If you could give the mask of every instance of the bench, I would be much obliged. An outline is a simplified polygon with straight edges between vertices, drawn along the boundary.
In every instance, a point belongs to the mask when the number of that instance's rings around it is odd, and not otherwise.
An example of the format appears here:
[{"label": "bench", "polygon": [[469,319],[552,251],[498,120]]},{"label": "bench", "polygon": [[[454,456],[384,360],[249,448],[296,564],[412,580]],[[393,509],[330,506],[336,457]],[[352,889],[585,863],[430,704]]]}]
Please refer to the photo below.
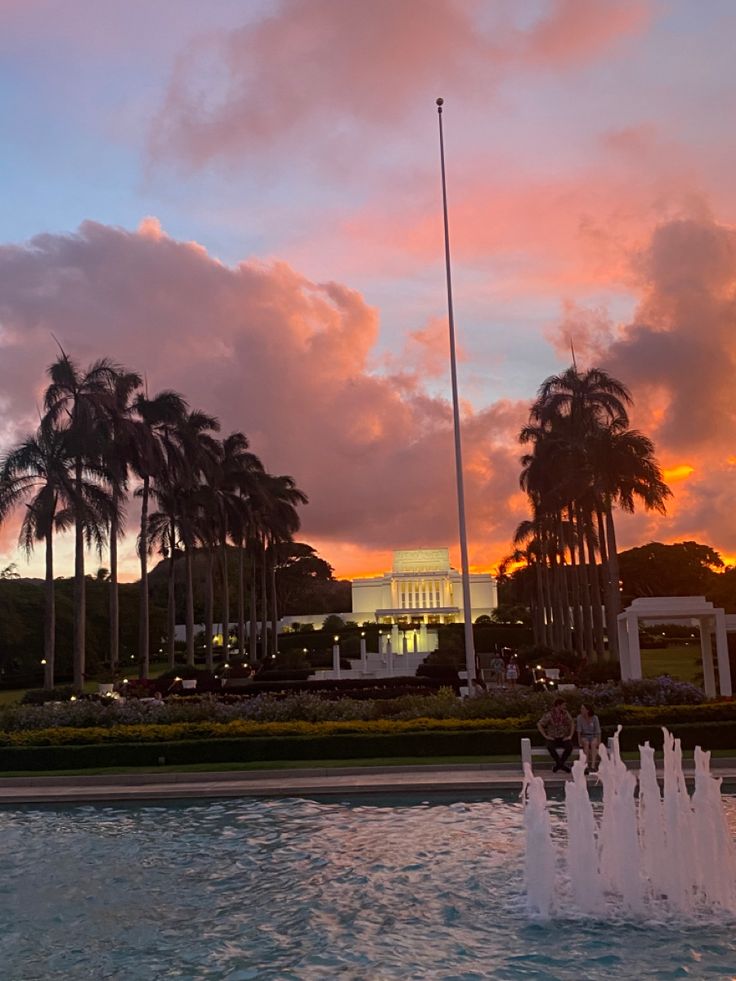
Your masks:
[{"label": "bench", "polygon": [[[525,737],[521,739],[521,750],[522,770],[525,763],[531,765],[533,756],[541,756],[549,758],[548,750],[546,746],[533,746],[529,738]],[[607,740],[607,746],[609,754],[613,754],[614,741],[612,737]]]}]

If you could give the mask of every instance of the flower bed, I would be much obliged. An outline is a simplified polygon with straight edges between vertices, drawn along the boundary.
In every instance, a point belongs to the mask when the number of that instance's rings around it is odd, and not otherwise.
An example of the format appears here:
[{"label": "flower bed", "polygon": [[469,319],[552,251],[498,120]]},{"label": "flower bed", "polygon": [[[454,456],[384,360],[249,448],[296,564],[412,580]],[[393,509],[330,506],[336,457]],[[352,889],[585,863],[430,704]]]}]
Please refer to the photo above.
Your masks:
[{"label": "flower bed", "polygon": [[[440,689],[436,694],[414,693],[391,699],[337,698],[314,692],[260,694],[254,697],[202,695],[185,698],[169,697],[164,704],[146,703],[135,699],[119,702],[102,699],[84,699],[56,704],[9,706],[0,711],[0,730],[8,732],[55,728],[110,728],[122,726],[244,722],[274,723],[287,722],[329,722],[432,719],[525,720],[524,724],[533,726],[550,705],[554,695],[520,688],[492,693],[482,698],[458,700],[450,689]],[[660,718],[663,723],[671,720],[673,707],[678,705],[676,718],[684,721],[713,720],[734,718],[732,703],[706,703],[702,691],[690,685],[664,678],[614,685],[599,685],[564,694],[574,714],[582,701],[593,701],[602,721],[614,723],[621,715],[621,706],[668,709]]]}]

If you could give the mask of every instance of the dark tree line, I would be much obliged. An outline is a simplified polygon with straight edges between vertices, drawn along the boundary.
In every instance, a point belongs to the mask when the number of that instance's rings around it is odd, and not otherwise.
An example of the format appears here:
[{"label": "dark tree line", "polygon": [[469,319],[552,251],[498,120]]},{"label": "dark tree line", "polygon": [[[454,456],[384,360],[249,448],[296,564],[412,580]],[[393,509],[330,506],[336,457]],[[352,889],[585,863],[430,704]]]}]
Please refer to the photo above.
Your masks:
[{"label": "dark tree line", "polygon": [[[85,550],[92,547],[109,555],[109,658],[113,674],[117,672],[120,654],[120,621],[117,547],[125,528],[126,507],[131,493],[140,499],[141,509],[137,546],[140,563],[138,659],[142,677],[148,676],[151,646],[149,560],[154,550],[168,560],[166,653],[173,667],[177,596],[174,569],[177,556],[183,555],[187,662],[194,664],[194,599],[193,566],[195,551],[204,555],[206,566],[204,606],[207,665],[212,666],[214,619],[227,623],[236,618],[238,647],[264,659],[275,651],[278,610],[275,573],[279,546],[291,541],[300,524],[297,508],[308,500],[290,476],[268,474],[241,431],[219,439],[220,421],[204,412],[191,409],[183,395],[168,390],[149,396],[139,375],[102,358],[83,370],[63,352],[48,370],[43,413],[38,430],[21,441],[0,461],[0,522],[22,507],[20,543],[28,553],[41,541],[45,547],[44,682],[48,688],[55,684],[55,618],[54,545],[57,532],[74,531],[73,663],[74,685],[82,687],[86,670],[86,599]],[[237,550],[236,610],[230,608],[228,546]],[[219,609],[216,617],[215,581],[220,578]],[[245,622],[250,620],[250,636],[246,645]]]}]

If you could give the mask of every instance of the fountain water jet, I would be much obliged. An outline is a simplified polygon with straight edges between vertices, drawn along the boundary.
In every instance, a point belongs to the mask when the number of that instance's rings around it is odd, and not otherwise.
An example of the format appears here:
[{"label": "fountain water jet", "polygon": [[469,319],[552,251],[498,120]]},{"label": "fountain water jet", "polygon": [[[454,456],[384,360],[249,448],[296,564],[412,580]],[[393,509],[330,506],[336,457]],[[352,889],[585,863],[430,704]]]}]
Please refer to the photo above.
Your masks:
[{"label": "fountain water jet", "polygon": [[[663,912],[687,917],[703,910],[736,915],[736,853],[723,809],[720,791],[721,781],[710,774],[710,754],[695,749],[695,791],[690,799],[682,769],[681,743],[664,728],[664,792],[661,796],[654,761],[654,750],[646,743],[640,747],[639,797],[636,801],[637,778],[622,762],[619,746],[620,725],[613,740],[612,753],[601,745],[599,775],[603,790],[603,810],[599,825],[596,821],[584,773],[584,756],[573,765],[573,779],[565,784],[565,807],[567,826],[566,862],[573,906],[587,915],[604,915],[609,902],[636,919]],[[531,914],[553,916],[559,903],[556,893],[555,869],[557,865],[543,779],[534,776],[530,764],[525,764],[522,792],[526,832],[526,875],[528,908]]]},{"label": "fountain water jet", "polygon": [[530,764],[524,763],[524,778],[521,792],[525,803],[524,812],[524,824],[526,832],[525,875],[527,902],[530,912],[545,918],[550,916],[552,909],[555,880],[555,850],[551,835],[551,824],[547,806],[546,793],[543,778],[534,776]]}]

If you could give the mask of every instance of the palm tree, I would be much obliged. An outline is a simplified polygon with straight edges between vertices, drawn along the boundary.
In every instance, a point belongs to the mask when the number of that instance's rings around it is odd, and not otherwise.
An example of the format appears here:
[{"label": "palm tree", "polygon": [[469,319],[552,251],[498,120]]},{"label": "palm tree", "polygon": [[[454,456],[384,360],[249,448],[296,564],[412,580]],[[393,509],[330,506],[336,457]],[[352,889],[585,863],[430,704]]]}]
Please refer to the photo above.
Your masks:
[{"label": "palm tree", "polygon": [[[62,350],[60,357],[47,369],[51,382],[45,393],[44,402],[46,413],[41,425],[50,431],[57,429],[65,431],[74,485],[75,569],[74,604],[74,641],[73,645],[74,685],[81,688],[84,684],[86,648],[85,640],[86,604],[84,566],[84,549],[94,538],[101,547],[112,504],[102,485],[105,475],[101,465],[105,424],[114,414],[114,383],[122,370],[107,359],[100,359],[83,371]],[[99,481],[99,493],[84,494],[85,473]]]},{"label": "palm tree", "polygon": [[186,462],[186,469],[182,468],[178,482],[180,502],[180,528],[185,557],[186,591],[186,630],[187,664],[194,665],[194,612],[193,589],[193,551],[202,533],[201,503],[199,489],[206,481],[207,473],[213,470],[219,454],[219,443],[212,434],[219,431],[220,425],[218,419],[197,409],[185,414],[178,425],[175,435],[181,460]]},{"label": "palm tree", "polygon": [[545,427],[565,417],[569,419],[572,431],[580,436],[596,426],[609,424],[618,419],[624,428],[628,426],[627,406],[632,402],[630,392],[624,385],[602,369],[594,368],[581,372],[574,365],[561,374],[549,377],[540,387],[537,398],[531,409],[531,418]]},{"label": "palm tree", "polygon": [[[223,645],[226,656],[229,635],[230,613],[230,598],[227,544],[228,538],[240,543],[241,550],[244,537],[244,531],[250,516],[248,497],[253,489],[253,481],[264,473],[263,466],[257,456],[249,451],[247,438],[242,432],[233,432],[222,443],[218,465],[213,469],[211,479],[215,497],[214,503],[215,507],[216,537],[219,545],[223,587],[222,602]],[[239,643],[242,652],[243,646],[243,606],[242,594],[239,598]],[[239,584],[242,589],[242,550],[239,565]]]},{"label": "palm tree", "polygon": [[113,409],[107,421],[108,430],[102,452],[102,456],[115,503],[111,516],[109,535],[110,572],[109,581],[110,663],[112,678],[116,677],[119,661],[119,604],[117,544],[123,528],[124,505],[127,494],[130,464],[135,455],[136,428],[132,418],[133,396],[142,383],[141,376],[132,372],[120,372],[113,381]]},{"label": "palm tree", "polygon": [[161,475],[152,489],[159,510],[149,515],[148,540],[149,555],[156,548],[168,563],[167,618],[167,651],[169,668],[174,668],[175,664],[176,591],[175,580],[175,563],[182,540],[180,531],[181,523],[181,511],[178,493],[175,488],[168,485],[165,475]]},{"label": "palm tree", "polygon": [[[278,653],[278,608],[276,586],[276,576],[277,554],[279,545],[293,540],[293,536],[301,526],[296,506],[309,503],[306,494],[297,487],[293,478],[286,475],[277,476],[265,475],[265,482],[267,507],[262,515],[262,527],[264,538],[264,568],[268,568],[270,575],[272,652],[274,656]],[[264,590],[264,610],[266,606]]]},{"label": "palm tree", "polygon": [[4,520],[14,507],[25,503],[26,509],[20,532],[19,543],[30,554],[36,541],[45,541],[44,667],[44,687],[50,689],[54,687],[55,669],[55,607],[53,545],[54,532],[67,530],[73,523],[75,489],[69,475],[69,453],[65,433],[41,428],[36,435],[28,437],[9,453],[0,464],[0,521]]},{"label": "palm tree", "polygon": [[[595,503],[602,562],[607,622],[614,626],[621,607],[617,546],[613,510],[616,505],[628,513],[634,512],[637,499],[648,510],[664,514],[671,491],[664,481],[654,454],[654,445],[650,439],[636,430],[627,430],[615,425],[596,433],[591,441],[590,451],[595,475]],[[618,650],[616,629],[609,629],[609,644],[616,654]]]},{"label": "palm tree", "polygon": [[[545,381],[530,412],[530,422],[522,431],[520,441],[533,444],[533,451],[523,457],[521,482],[535,508],[535,523],[546,532],[553,583],[551,590],[553,628],[550,635],[555,643],[571,635],[577,650],[584,649],[592,659],[606,656],[602,609],[605,603],[609,650],[615,654],[617,646],[615,626],[618,609],[618,572],[612,509],[615,504],[625,509],[632,509],[635,495],[648,507],[663,510],[668,491],[653,457],[653,444],[640,434],[628,430],[628,407],[632,401],[627,388],[603,370],[594,368],[581,373],[575,366]],[[575,630],[572,635],[569,613],[571,606]]]},{"label": "palm tree", "polygon": [[148,509],[152,482],[166,474],[170,477],[184,470],[185,457],[179,453],[178,433],[187,413],[187,403],[181,395],[166,389],[150,399],[146,394],[139,394],[133,404],[135,417],[130,443],[130,459],[132,468],[142,483],[136,493],[141,499],[141,515],[138,548],[140,571],[139,657],[141,677],[146,678],[148,674],[150,655],[148,566]]}]

